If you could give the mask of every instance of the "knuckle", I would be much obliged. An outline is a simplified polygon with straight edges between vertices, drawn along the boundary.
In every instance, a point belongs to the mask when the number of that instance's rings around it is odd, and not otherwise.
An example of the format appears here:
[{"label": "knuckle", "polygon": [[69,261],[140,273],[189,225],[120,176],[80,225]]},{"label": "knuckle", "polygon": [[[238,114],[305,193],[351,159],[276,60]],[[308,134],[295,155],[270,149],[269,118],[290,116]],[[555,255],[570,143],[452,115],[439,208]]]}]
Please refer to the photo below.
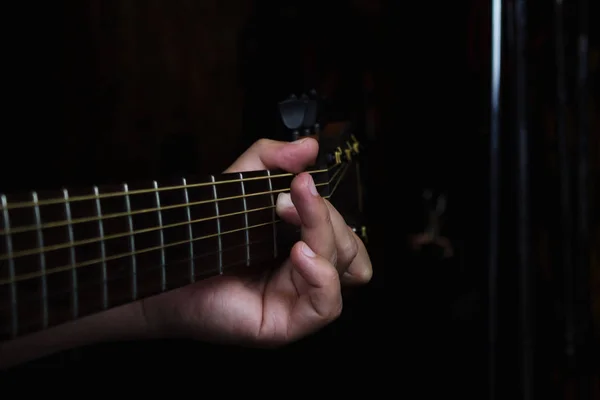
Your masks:
[{"label": "knuckle", "polygon": [[324,222],[328,225],[333,226],[332,217],[331,213],[328,208],[327,209],[326,207],[322,210],[326,212],[324,212],[324,219],[323,217]]}]

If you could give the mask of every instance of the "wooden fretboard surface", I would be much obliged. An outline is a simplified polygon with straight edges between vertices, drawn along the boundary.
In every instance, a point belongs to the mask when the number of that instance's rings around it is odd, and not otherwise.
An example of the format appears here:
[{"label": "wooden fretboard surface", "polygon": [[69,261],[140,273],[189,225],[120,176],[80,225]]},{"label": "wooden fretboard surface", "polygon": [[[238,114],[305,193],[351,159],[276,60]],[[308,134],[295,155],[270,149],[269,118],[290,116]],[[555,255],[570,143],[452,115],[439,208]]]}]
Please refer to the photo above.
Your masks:
[{"label": "wooden fretboard surface", "polygon": [[[279,221],[275,212],[276,199],[280,192],[288,191],[293,175],[276,171],[259,171],[240,174],[226,174],[200,179],[189,178],[170,181],[129,184],[2,196],[0,215],[0,340],[9,339],[192,283],[197,280],[221,273],[230,268],[253,264],[278,257],[279,247],[287,247],[291,243],[278,243]],[[333,172],[324,169],[311,172],[322,196],[328,195]]]}]

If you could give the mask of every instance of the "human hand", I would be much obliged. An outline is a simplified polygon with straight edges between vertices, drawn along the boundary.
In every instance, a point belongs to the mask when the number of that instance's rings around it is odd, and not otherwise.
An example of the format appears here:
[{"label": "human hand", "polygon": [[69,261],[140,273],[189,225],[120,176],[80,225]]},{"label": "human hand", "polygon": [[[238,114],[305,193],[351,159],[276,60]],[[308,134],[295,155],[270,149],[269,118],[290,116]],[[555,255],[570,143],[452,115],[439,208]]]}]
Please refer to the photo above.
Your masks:
[{"label": "human hand", "polygon": [[278,195],[277,212],[282,220],[300,227],[302,240],[294,245],[287,260],[273,273],[253,278],[227,275],[216,276],[177,290],[146,299],[143,304],[148,325],[159,336],[185,336],[213,342],[230,343],[258,346],[279,346],[299,339],[320,329],[337,318],[342,310],[342,287],[366,284],[372,277],[372,266],[364,244],[347,225],[342,217],[330,203],[317,194],[311,174],[300,173],[315,162],[319,144],[313,139],[307,138],[292,143],[263,140],[257,141],[224,172],[242,172],[252,170],[279,169],[298,174],[292,182],[290,193]]}]

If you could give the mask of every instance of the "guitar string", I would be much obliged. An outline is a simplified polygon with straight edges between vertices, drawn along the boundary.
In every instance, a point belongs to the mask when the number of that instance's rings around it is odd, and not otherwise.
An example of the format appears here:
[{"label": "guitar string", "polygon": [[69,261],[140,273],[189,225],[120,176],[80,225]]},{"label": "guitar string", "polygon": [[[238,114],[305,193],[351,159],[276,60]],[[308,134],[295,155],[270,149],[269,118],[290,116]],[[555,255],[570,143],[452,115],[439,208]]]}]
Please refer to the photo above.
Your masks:
[{"label": "guitar string", "polygon": [[[216,250],[203,253],[191,257],[174,260],[166,264],[167,270],[184,266],[187,267],[187,263],[192,260],[199,260],[222,253],[229,253],[233,251],[270,242],[273,239],[263,239],[236,245],[228,247],[220,251]],[[106,281],[99,281],[87,282],[79,285],[77,290],[80,291],[104,284],[104,282],[109,283],[125,279],[131,279],[132,276],[128,265],[121,264],[119,267],[111,271],[110,276]],[[160,263],[142,269],[135,276],[139,284],[143,277],[147,277],[150,273],[159,271],[162,267]],[[193,277],[212,276],[220,271],[218,267],[214,267],[210,269],[197,271]],[[60,296],[69,295],[75,291],[71,288],[53,292],[46,297],[48,300]],[[225,264],[223,270],[227,271],[231,268],[246,262],[246,258],[238,260]],[[39,302],[40,299],[38,294],[33,294],[28,297],[35,297],[19,301],[19,304],[34,302]],[[0,307],[0,311],[8,310],[12,307],[5,305]],[[282,244],[285,246],[292,245],[296,242],[290,242]],[[265,258],[275,259],[269,250],[270,255]],[[255,261],[264,261],[261,259],[255,259]]]},{"label": "guitar string", "polygon": [[[35,272],[18,275],[12,278],[0,280],[0,286],[11,284],[18,282],[39,278],[56,273],[68,271],[79,268],[104,262],[146,253],[159,250],[170,247],[187,244],[201,240],[222,236],[224,235],[264,226],[272,226],[281,220],[255,225],[225,232],[207,235],[188,240],[172,243],[162,246],[157,246],[120,254],[103,258],[91,260],[73,265],[68,265],[47,269],[43,272]],[[333,189],[329,195],[322,197],[328,199],[332,197],[348,169],[348,164],[343,169],[343,170]]]},{"label": "guitar string", "polygon": [[[72,196],[68,201],[70,203],[81,201],[101,199],[116,197],[123,197],[127,195],[131,196],[141,194],[153,194],[158,192],[185,189],[189,189],[201,187],[211,187],[216,185],[266,180],[275,178],[280,179],[296,175],[292,173],[283,173],[278,175],[252,177],[246,178],[230,179],[222,181],[198,183],[194,184],[167,186],[155,188],[132,190],[128,192],[121,191],[106,193],[102,193],[98,195],[92,195]],[[65,204],[67,201],[63,198],[53,198],[51,199],[46,199],[35,202],[31,201],[10,203],[5,206],[0,206],[0,210],[33,207],[40,206]],[[331,168],[337,166],[337,164],[331,167],[320,169],[310,169],[304,172],[314,175],[313,174],[329,172]],[[228,172],[221,175],[228,175]]]},{"label": "guitar string", "polygon": [[[232,216],[242,215],[274,208],[273,206],[259,208],[220,215],[166,225],[147,228],[138,230],[131,232],[126,232],[81,240],[74,242],[66,242],[44,247],[25,250],[14,252],[10,255],[0,255],[0,261],[4,261],[27,256],[37,255],[48,252],[91,244],[119,238],[129,237],[146,233],[164,230],[170,228],[185,226]],[[259,196],[265,196],[277,193],[286,193],[290,191],[290,187],[276,190],[252,194],[250,195]],[[318,187],[330,185],[337,177],[340,170],[338,170],[329,181],[315,185]],[[248,196],[239,195],[234,197],[219,199],[219,202],[227,200],[244,198]],[[174,206],[178,208],[189,207],[187,204]],[[204,201],[207,203],[214,203],[214,200]],[[9,234],[14,234],[13,230],[9,229]],[[198,203],[189,203],[190,207]],[[158,208],[162,211],[166,208]],[[42,229],[44,227],[35,229],[37,230]]]},{"label": "guitar string", "polygon": [[[36,231],[40,229],[46,229],[91,222],[97,222],[115,218],[126,217],[147,213],[164,211],[212,203],[245,198],[254,196],[265,195],[270,195],[278,192],[276,191],[265,191],[267,192],[254,193],[218,199],[214,199],[175,205],[150,208],[128,212],[105,214],[98,216],[72,219],[70,220],[56,221],[39,225],[32,225],[11,227],[8,233],[4,229],[0,229],[0,235],[14,234],[32,231]],[[318,171],[318,173],[330,172],[337,168],[340,170],[341,163],[328,169]],[[238,181],[216,182],[216,184],[222,183],[239,182],[243,182],[239,178]],[[7,209],[11,209],[11,204],[19,204],[17,203],[8,203]],[[192,186],[180,186],[187,189]],[[71,197],[69,201],[69,205],[74,197]],[[150,193],[157,191],[153,188]],[[95,200],[96,196],[89,196]],[[67,203],[63,197],[63,204]],[[37,203],[40,206],[44,204]],[[1,211],[3,206],[0,206]]]}]

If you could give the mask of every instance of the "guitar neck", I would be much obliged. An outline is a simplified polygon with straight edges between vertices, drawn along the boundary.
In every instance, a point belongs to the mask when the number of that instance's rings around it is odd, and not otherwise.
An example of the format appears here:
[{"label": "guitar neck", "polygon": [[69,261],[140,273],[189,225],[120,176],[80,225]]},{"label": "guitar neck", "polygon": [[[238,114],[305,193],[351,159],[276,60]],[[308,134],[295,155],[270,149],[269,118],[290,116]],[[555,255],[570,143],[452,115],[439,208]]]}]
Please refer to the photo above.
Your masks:
[{"label": "guitar neck", "polygon": [[[257,171],[245,173],[214,175],[207,178],[94,187],[86,189],[64,189],[53,192],[0,195],[0,340],[14,338],[173,289],[244,266],[249,267],[275,258],[291,242],[282,238],[275,207],[278,194],[289,190],[294,175],[277,171]],[[322,196],[329,196],[332,177],[328,169],[312,169],[311,173]]]}]

